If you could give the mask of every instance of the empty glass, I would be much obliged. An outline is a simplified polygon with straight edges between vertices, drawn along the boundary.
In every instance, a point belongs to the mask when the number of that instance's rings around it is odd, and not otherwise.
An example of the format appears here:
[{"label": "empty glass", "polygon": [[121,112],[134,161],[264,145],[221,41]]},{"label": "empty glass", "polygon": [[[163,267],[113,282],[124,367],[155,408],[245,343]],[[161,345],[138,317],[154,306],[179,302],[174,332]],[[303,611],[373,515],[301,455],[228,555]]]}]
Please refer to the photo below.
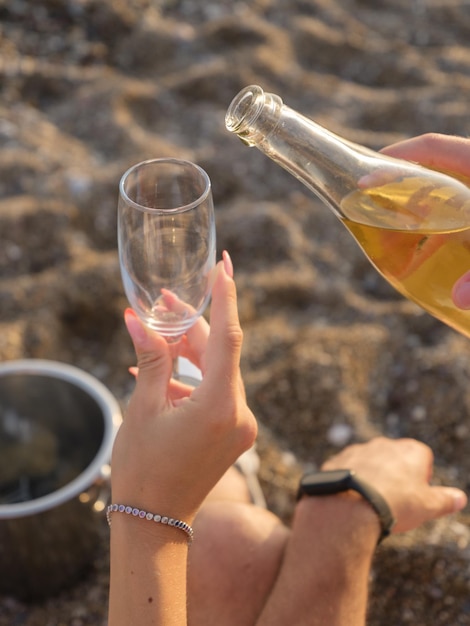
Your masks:
[{"label": "empty glass", "polygon": [[[160,333],[170,344],[177,344],[204,311],[210,300],[212,271],[215,267],[216,247],[215,221],[210,179],[204,170],[192,162],[173,158],[160,158],[137,163],[125,173],[120,181],[118,213],[118,243],[121,272],[126,295],[132,307],[146,325]],[[173,352],[176,360],[177,349]]]}]

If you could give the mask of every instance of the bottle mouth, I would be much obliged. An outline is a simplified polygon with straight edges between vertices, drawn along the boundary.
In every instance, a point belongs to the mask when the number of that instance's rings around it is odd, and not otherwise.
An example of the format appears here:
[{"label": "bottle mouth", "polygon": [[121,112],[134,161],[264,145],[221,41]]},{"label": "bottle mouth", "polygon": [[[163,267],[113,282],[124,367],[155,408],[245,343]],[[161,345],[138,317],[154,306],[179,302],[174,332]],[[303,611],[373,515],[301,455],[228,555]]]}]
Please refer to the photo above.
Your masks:
[{"label": "bottle mouth", "polygon": [[225,117],[225,123],[228,131],[234,133],[248,146],[258,145],[269,136],[277,126],[280,119],[280,112],[283,105],[281,98],[274,94],[265,92],[260,86],[250,85],[239,92],[237,96],[232,100]]},{"label": "bottle mouth", "polygon": [[256,85],[250,85],[239,92],[232,101],[227,111],[225,118],[225,124],[228,131],[239,134],[251,127],[261,112],[265,103],[265,95],[263,89]]}]

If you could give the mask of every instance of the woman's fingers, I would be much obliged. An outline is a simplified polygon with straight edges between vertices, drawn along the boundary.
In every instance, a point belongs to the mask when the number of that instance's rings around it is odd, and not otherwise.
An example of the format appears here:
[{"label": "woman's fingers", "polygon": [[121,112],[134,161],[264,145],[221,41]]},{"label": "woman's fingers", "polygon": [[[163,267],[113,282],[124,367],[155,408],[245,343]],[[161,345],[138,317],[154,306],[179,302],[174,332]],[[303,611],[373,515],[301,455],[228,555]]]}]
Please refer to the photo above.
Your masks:
[{"label": "woman's fingers", "polygon": [[[187,331],[186,336],[182,344],[181,355],[187,358],[202,370],[203,374],[205,371],[205,353],[210,332],[210,326],[204,318],[200,317],[194,325]],[[224,251],[222,255],[223,258],[222,263],[226,274],[231,278],[233,277],[233,266],[228,252]],[[220,268],[220,262],[215,270],[214,281]]]},{"label": "woman's fingers", "polygon": [[188,359],[204,373],[205,369],[205,361],[204,357],[210,330],[209,324],[207,322],[203,317],[199,317],[195,324],[187,331],[186,335],[181,342],[180,355]]},{"label": "woman's fingers", "polygon": [[172,369],[172,361],[168,344],[164,338],[146,328],[142,321],[136,315],[132,309],[126,309],[125,314],[125,323],[134,345],[137,358],[137,383],[129,407],[128,415],[132,415],[134,407],[137,415],[151,416],[163,409],[167,403],[167,389]]},{"label": "woman's fingers", "polygon": [[[203,397],[209,397],[214,393],[227,399],[233,397],[233,389],[226,388],[236,383],[237,394],[244,397],[239,388],[239,366],[243,334],[240,327],[238,316],[236,290],[232,277],[233,267],[228,253],[223,252],[223,260],[215,267],[211,312],[211,326],[201,317],[189,331],[182,344],[182,354],[187,357],[196,365],[205,370],[204,393]],[[138,406],[141,413],[150,414],[160,411],[167,405],[170,399],[178,402],[189,395],[188,388],[179,388],[177,381],[169,385],[171,374],[171,351],[165,340],[160,336],[147,329],[132,310],[128,309],[125,314],[126,325],[133,341],[137,357],[137,364],[130,372],[137,376],[137,384],[131,402],[133,407]]]},{"label": "woman's fingers", "polygon": [[210,320],[210,332],[205,353],[205,374],[204,381],[207,393],[226,393],[226,385],[233,385],[238,379],[240,358],[243,335],[238,319],[237,298],[235,284],[231,276],[231,265],[230,258],[225,252],[223,261],[217,264],[213,287]]}]

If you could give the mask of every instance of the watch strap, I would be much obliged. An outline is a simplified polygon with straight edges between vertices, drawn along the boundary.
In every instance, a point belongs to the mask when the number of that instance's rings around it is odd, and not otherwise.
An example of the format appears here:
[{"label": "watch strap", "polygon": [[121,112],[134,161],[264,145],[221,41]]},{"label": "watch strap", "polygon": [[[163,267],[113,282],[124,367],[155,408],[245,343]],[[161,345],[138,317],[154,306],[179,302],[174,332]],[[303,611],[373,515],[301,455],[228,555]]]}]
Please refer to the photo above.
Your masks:
[{"label": "watch strap", "polygon": [[370,505],[376,513],[379,519],[381,527],[381,532],[378,542],[379,543],[389,535],[395,523],[395,520],[388,504],[381,494],[373,487],[368,483],[357,476],[353,470],[334,470],[332,471],[321,471],[306,475],[301,479],[298,492],[298,500],[304,495],[315,496],[333,495],[344,492],[349,490],[353,490],[360,494]]},{"label": "watch strap", "polygon": [[350,488],[357,492],[367,501],[377,514],[381,525],[381,533],[378,542],[379,543],[388,536],[389,536],[395,523],[395,520],[388,504],[381,494],[376,489],[353,473],[351,473],[350,484]]}]

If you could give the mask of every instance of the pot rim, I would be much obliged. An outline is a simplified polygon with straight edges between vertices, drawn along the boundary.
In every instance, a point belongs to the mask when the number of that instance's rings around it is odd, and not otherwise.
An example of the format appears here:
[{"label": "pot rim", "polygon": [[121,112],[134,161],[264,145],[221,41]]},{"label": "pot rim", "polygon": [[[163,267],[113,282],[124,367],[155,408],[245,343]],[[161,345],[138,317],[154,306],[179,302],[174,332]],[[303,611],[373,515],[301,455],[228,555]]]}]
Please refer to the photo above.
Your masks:
[{"label": "pot rim", "polygon": [[80,388],[95,400],[102,412],[104,424],[104,430],[101,444],[95,456],[91,462],[78,476],[62,487],[51,493],[25,502],[9,504],[0,504],[0,519],[9,519],[38,514],[54,508],[74,498],[91,487],[96,480],[104,477],[105,472],[104,468],[110,463],[112,448],[117,430],[122,420],[122,414],[118,402],[105,385],[92,375],[75,366],[56,361],[40,359],[21,359],[0,363],[0,378],[13,374],[38,375],[64,380]]}]

